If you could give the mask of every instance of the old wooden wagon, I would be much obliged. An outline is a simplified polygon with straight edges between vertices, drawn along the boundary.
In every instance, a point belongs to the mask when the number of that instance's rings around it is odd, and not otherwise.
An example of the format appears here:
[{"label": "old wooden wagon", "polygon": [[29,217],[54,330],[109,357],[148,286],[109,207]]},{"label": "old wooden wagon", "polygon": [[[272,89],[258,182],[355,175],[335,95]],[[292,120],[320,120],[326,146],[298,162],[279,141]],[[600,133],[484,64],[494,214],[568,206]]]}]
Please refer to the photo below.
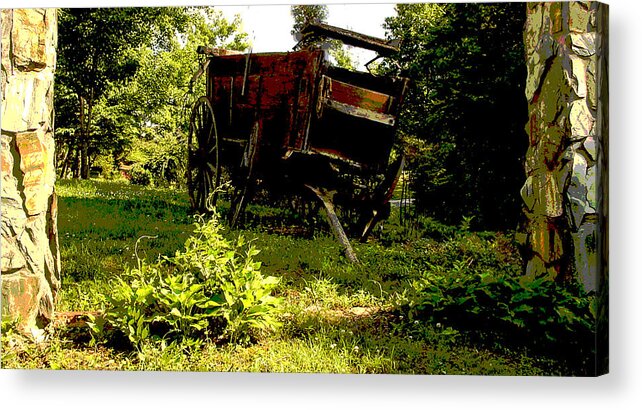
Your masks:
[{"label": "old wooden wagon", "polygon": [[[200,46],[198,52],[205,56],[200,72],[206,74],[206,95],[199,98],[192,110],[191,118],[187,180],[191,203],[194,209],[203,211],[215,204],[223,172],[230,178],[233,189],[229,217],[231,225],[236,223],[259,185],[281,192],[314,193],[325,206],[332,227],[351,258],[351,248],[335,212],[335,205],[354,210],[359,216],[359,237],[366,238],[376,223],[389,213],[389,201],[403,167],[403,156],[391,157],[398,117],[408,82],[405,78],[381,76],[332,66],[323,49],[311,48],[299,51],[275,53],[237,53]],[[311,24],[302,31],[303,38],[318,37],[337,39],[347,44],[372,50],[382,57],[397,52],[396,48],[382,40],[323,24]]]}]

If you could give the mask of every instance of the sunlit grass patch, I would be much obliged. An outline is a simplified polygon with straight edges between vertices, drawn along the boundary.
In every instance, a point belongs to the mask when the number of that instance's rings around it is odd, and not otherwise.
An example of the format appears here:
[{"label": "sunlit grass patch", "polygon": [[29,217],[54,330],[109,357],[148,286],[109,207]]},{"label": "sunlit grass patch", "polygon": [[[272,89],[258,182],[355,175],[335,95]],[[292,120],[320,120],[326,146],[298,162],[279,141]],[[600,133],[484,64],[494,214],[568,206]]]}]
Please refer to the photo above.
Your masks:
[{"label": "sunlit grass patch", "polygon": [[[443,323],[411,317],[409,308],[436,277],[461,278],[489,275],[493,277],[513,277],[519,274],[519,258],[509,235],[494,233],[474,233],[428,220],[416,235],[404,236],[405,229],[393,217],[368,243],[353,243],[362,264],[350,264],[343,255],[341,247],[326,229],[318,229],[314,221],[302,230],[292,228],[300,217],[288,211],[261,205],[248,206],[249,218],[241,229],[223,228],[222,236],[233,242],[242,235],[260,251],[255,257],[263,274],[281,278],[273,293],[284,300],[277,316],[284,325],[274,332],[259,333],[251,342],[235,343],[228,340],[192,339],[181,342],[144,340],[137,349],[117,344],[90,344],[90,334],[78,335],[78,329],[57,326],[46,343],[39,346],[3,330],[3,367],[74,369],[281,372],[447,374],[569,374],[564,365],[523,347],[492,343],[492,335],[480,343],[480,336],[454,323]],[[101,311],[105,309],[105,297],[113,292],[110,281],[143,260],[153,264],[160,256],[174,256],[194,230],[195,219],[190,212],[186,193],[180,190],[138,187],[123,181],[59,181],[59,230],[63,272],[63,281],[56,307],[58,311]],[[228,204],[223,200],[218,208],[224,210]]]},{"label": "sunlit grass patch", "polygon": [[[186,194],[166,189],[156,189],[139,187],[122,181],[88,181],[60,180],[56,186],[59,197],[59,211],[58,224],[62,262],[65,279],[81,280],[108,276],[122,271],[125,266],[132,266],[137,257],[154,260],[161,255],[171,254],[182,245],[192,231],[194,220],[190,213]],[[136,250],[136,241],[142,237],[147,237],[139,245]]]}]

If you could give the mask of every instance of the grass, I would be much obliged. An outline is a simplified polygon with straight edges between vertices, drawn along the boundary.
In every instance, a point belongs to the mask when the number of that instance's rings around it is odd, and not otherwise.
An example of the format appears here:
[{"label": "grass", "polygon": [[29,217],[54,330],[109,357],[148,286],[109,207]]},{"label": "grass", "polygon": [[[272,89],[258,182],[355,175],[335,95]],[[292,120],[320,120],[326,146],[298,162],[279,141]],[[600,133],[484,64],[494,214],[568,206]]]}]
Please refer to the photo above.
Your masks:
[{"label": "grass", "polygon": [[[284,324],[277,332],[262,335],[253,344],[198,342],[190,346],[149,341],[138,352],[114,345],[93,345],[78,329],[60,324],[50,329],[49,341],[38,346],[4,325],[2,339],[2,368],[15,368],[280,372],[447,374],[526,375],[558,375],[572,373],[563,362],[523,346],[507,346],[480,338],[454,326],[417,320],[401,312],[413,291],[427,275],[462,270],[489,271],[512,275],[519,273],[519,258],[509,236],[500,233],[454,234],[458,229],[428,221],[414,234],[403,235],[404,230],[393,218],[367,243],[354,245],[362,263],[354,266],[342,256],[340,246],[327,230],[315,226],[307,236],[284,235],[270,216],[283,213],[261,206],[249,206],[249,224],[241,229],[225,231],[230,238],[241,235],[252,240],[261,252],[254,258],[262,263],[262,273],[282,278],[276,293],[285,299],[280,317]],[[104,308],[102,295],[109,293],[108,280],[122,273],[126,266],[134,267],[139,257],[152,261],[162,255],[170,255],[182,247],[194,227],[186,193],[169,189],[141,188],[124,182],[63,180],[56,183],[59,200],[59,229],[63,274],[63,284],[56,307],[58,311],[96,311]]]}]

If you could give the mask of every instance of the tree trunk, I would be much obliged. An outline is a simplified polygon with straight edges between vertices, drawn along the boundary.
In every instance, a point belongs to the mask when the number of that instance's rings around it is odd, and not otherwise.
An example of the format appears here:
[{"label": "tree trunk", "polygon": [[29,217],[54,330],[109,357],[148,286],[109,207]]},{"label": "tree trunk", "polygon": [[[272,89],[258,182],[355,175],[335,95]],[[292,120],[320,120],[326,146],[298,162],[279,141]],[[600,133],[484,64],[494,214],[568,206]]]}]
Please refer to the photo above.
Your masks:
[{"label": "tree trunk", "polygon": [[76,179],[80,178],[80,151],[81,153],[80,147],[79,149],[80,144],[76,144],[74,148],[74,153],[72,161],[72,178]]},{"label": "tree trunk", "polygon": [[61,161],[60,162],[61,166],[60,164],[59,178],[63,179],[66,177],[67,171],[69,168],[69,163],[72,151],[72,147],[68,144],[67,143],[67,148],[63,157]]},{"label": "tree trunk", "polygon": [[36,336],[43,334],[41,330],[52,318],[56,293],[60,285],[60,261],[57,228],[57,203],[54,187],[56,177],[53,132],[53,79],[56,55],[57,23],[55,9],[3,9],[1,13],[2,27],[2,115],[1,137],[2,149],[2,222],[1,231],[2,261],[2,319],[16,320],[21,330]]},{"label": "tree trunk", "polygon": [[79,95],[80,109],[80,122],[81,138],[79,146],[80,146],[80,178],[84,179],[88,179],[88,161],[87,161],[89,146],[89,125],[90,119],[88,114],[85,113],[88,111],[87,105],[88,106],[87,102],[84,97]]},{"label": "tree trunk", "polygon": [[90,138],[92,115],[94,100],[94,90],[92,89],[88,100],[80,96],[80,115],[82,135],[80,157],[80,177],[83,179],[88,179],[90,174],[90,169],[89,146],[91,138]]},{"label": "tree trunk", "polygon": [[89,145],[86,134],[83,139],[80,154],[80,179],[88,179],[89,175],[88,154],[89,149]]}]

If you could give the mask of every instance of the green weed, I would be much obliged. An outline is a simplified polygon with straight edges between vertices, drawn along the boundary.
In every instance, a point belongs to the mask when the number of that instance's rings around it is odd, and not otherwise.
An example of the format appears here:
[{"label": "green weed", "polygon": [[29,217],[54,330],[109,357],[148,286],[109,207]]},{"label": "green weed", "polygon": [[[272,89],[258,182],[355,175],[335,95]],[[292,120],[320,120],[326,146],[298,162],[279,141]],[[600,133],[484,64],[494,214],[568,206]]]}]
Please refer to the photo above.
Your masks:
[{"label": "green weed", "polygon": [[176,340],[189,344],[192,339],[226,337],[235,342],[248,341],[252,330],[272,330],[279,326],[277,316],[280,300],[270,294],[280,280],[272,276],[263,276],[260,271],[261,264],[252,260],[259,252],[251,245],[247,246],[241,236],[233,245],[222,236],[218,218],[214,215],[211,219],[195,224],[194,234],[186,241],[184,250],[178,251],[171,257],[165,257],[152,265],[140,260],[137,267],[127,271],[112,281],[112,293],[106,296],[107,304],[103,319],[95,318],[91,325],[94,332],[100,335],[106,326],[110,326],[126,335],[130,342],[139,349],[148,338]]}]

